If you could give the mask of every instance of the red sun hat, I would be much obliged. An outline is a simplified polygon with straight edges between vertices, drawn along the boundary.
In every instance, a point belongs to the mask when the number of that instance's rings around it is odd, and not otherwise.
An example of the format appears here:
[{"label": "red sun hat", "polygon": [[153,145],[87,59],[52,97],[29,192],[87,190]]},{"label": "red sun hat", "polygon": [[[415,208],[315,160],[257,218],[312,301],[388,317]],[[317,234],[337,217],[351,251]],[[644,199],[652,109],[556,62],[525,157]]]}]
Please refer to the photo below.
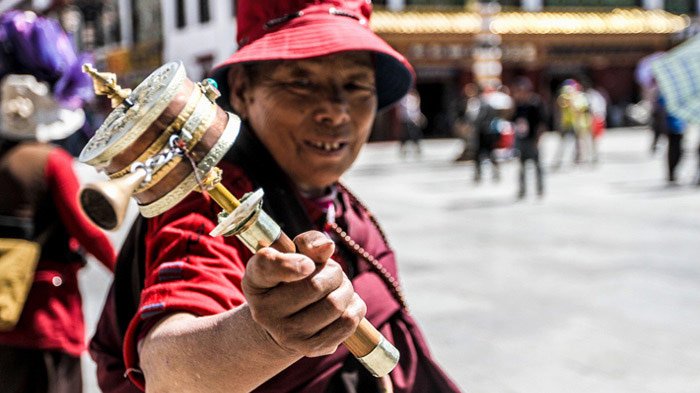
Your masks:
[{"label": "red sun hat", "polygon": [[235,64],[275,60],[298,60],[351,51],[367,51],[374,54],[376,86],[379,110],[396,102],[407,93],[413,82],[414,72],[408,60],[370,30],[369,23],[372,7],[371,0],[239,0],[237,4],[238,44],[240,49],[225,61],[214,68],[212,74],[219,84],[224,99],[228,101],[227,71],[230,66]]}]

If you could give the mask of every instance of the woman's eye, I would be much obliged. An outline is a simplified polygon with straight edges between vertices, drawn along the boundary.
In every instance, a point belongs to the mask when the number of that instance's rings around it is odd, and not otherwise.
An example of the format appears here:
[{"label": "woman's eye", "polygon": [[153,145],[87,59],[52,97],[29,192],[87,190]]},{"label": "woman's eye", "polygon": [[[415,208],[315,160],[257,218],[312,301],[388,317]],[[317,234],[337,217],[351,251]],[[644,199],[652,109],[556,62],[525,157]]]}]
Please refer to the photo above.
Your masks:
[{"label": "woman's eye", "polygon": [[345,85],[345,88],[349,91],[355,92],[359,91],[366,92],[373,92],[375,89],[373,85],[368,83],[358,82],[350,82]]},{"label": "woman's eye", "polygon": [[289,86],[293,88],[305,89],[309,89],[313,88],[313,84],[310,80],[306,79],[298,79],[292,81],[288,83],[288,87]]}]

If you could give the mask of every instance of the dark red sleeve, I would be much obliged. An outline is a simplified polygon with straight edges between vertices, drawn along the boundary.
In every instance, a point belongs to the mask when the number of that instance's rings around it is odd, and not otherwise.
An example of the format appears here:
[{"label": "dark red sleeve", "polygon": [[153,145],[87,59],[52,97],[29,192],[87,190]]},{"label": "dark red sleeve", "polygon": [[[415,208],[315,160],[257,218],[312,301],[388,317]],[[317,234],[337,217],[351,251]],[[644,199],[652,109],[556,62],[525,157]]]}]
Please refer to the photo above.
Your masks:
[{"label": "dark red sleeve", "polygon": [[99,321],[97,325],[95,334],[90,342],[89,349],[90,355],[97,365],[97,382],[102,392],[107,393],[140,393],[141,390],[131,383],[125,376],[125,367],[121,349],[122,347],[122,341],[117,324],[114,294],[114,288],[112,287],[109,292]]},{"label": "dark red sleeve", "polygon": [[80,207],[78,200],[79,183],[73,169],[73,159],[66,151],[56,147],[49,155],[46,167],[45,174],[48,186],[63,223],[67,229],[71,237],[75,238],[89,253],[93,255],[113,272],[115,261],[115,251],[107,236],[89,220]]},{"label": "dark red sleeve", "polygon": [[213,315],[235,308],[245,301],[241,286],[245,263],[252,254],[234,237],[212,237],[207,234],[215,227],[215,211],[220,210],[213,206],[213,202],[204,199],[201,194],[193,193],[174,208],[155,218],[150,220],[145,240],[146,252],[145,281],[138,310],[128,328],[124,342],[124,357],[129,376],[137,386],[143,387],[143,378],[139,371],[137,343],[159,319],[174,312],[187,312],[198,316]]}]

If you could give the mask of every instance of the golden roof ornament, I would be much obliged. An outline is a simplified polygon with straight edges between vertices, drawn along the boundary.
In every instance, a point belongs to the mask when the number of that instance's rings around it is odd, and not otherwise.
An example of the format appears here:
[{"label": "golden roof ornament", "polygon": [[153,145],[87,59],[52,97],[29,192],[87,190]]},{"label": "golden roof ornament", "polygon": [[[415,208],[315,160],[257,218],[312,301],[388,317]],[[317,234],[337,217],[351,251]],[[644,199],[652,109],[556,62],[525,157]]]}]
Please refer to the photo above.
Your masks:
[{"label": "golden roof ornament", "polygon": [[128,99],[131,93],[131,89],[125,89],[117,84],[117,78],[116,74],[107,72],[100,72],[87,62],[82,68],[83,72],[87,73],[93,80],[93,86],[94,90],[97,95],[106,95],[111,101],[112,108],[115,108],[123,103],[128,106],[133,106],[133,103]]}]

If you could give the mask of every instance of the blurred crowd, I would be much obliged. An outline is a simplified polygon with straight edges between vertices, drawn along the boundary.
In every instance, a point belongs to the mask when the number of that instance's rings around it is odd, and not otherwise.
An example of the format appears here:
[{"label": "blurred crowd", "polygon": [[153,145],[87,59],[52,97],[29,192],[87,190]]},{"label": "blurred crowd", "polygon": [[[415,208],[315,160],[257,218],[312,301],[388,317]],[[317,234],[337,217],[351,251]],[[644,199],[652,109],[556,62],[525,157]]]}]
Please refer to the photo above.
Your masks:
[{"label": "blurred crowd", "polygon": [[[548,165],[552,172],[560,170],[566,158],[571,157],[573,165],[585,165],[595,166],[599,161],[599,143],[606,131],[610,100],[605,90],[594,86],[587,78],[567,78],[559,86],[553,99],[548,103],[534,88],[536,82],[525,76],[519,76],[509,85],[494,83],[483,84],[469,83],[463,87],[460,99],[456,105],[457,117],[453,127],[453,135],[463,141],[463,151],[455,158],[455,162],[474,162],[474,183],[481,183],[484,163],[489,162],[493,181],[500,181],[500,162],[516,158],[520,163],[517,198],[524,198],[527,193],[527,166],[532,165],[535,171],[535,184],[537,195],[541,198],[545,192],[544,171],[539,150],[539,141],[544,132],[551,131],[558,136],[559,142],[552,160]],[[655,154],[665,145],[667,181],[669,185],[677,185],[677,167],[683,155],[683,135],[688,127],[684,121],[667,110],[665,100],[656,84],[652,83],[649,88],[643,88],[645,98],[638,104],[629,106],[627,116],[638,124],[648,127],[652,131],[650,153]],[[406,144],[411,141],[419,154],[425,117],[420,111],[420,97],[415,89],[402,101],[398,111],[402,130],[400,135],[402,156],[406,155]],[[700,186],[700,167],[692,183]],[[697,149],[700,158],[700,145]]]}]

